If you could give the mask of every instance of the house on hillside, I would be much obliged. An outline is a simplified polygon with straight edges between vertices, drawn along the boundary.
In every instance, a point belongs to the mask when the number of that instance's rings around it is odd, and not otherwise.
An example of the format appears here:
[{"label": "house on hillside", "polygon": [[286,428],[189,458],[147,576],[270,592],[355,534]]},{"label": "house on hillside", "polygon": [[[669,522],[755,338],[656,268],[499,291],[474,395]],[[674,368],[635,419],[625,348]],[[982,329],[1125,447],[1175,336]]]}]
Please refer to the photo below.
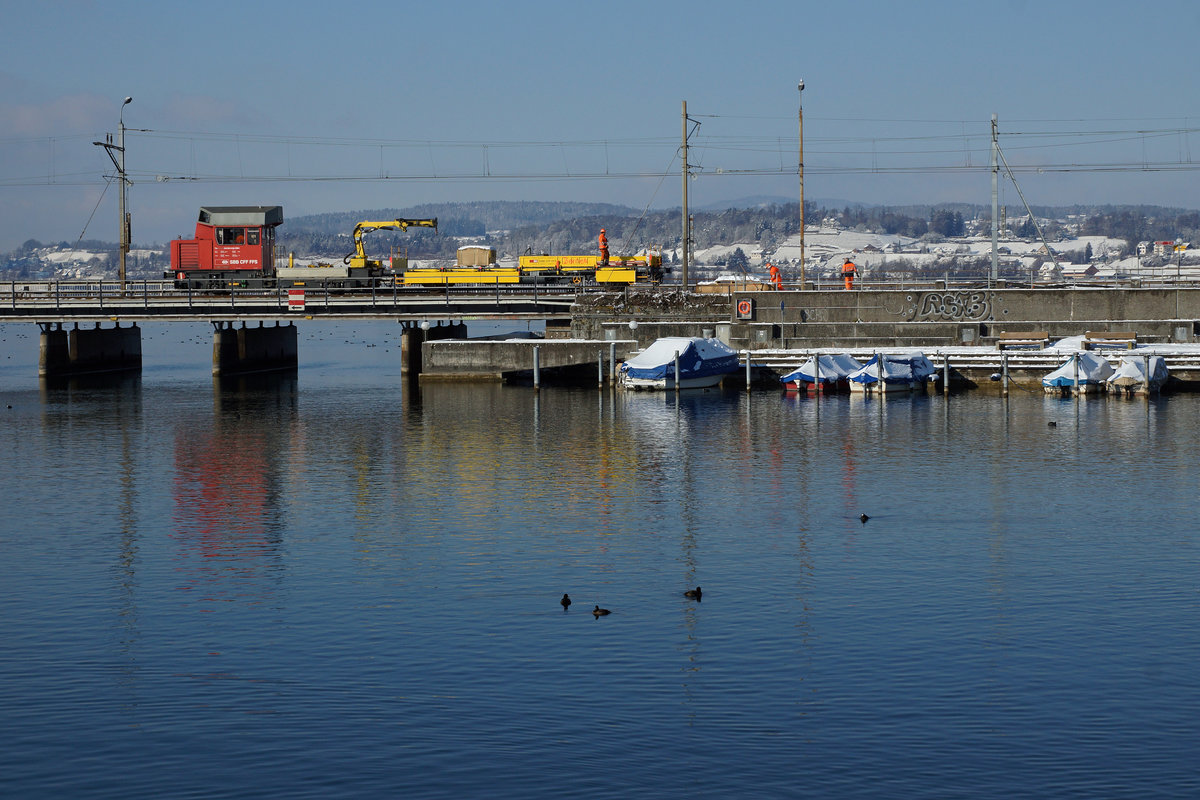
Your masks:
[{"label": "house on hillside", "polygon": [[1087,264],[1064,264],[1060,266],[1063,279],[1076,279],[1093,278],[1097,276],[1099,270],[1095,265]]}]

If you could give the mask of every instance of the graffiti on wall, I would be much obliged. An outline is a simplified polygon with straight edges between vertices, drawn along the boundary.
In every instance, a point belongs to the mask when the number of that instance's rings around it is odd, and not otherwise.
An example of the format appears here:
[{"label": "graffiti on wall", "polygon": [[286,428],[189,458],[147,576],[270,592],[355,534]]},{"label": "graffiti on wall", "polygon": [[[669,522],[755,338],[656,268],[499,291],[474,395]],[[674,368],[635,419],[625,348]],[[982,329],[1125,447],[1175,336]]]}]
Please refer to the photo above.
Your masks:
[{"label": "graffiti on wall", "polygon": [[906,315],[910,321],[979,321],[988,319],[992,311],[991,291],[946,291],[944,292],[925,292],[914,295],[908,295],[907,300],[912,304],[908,307]]}]

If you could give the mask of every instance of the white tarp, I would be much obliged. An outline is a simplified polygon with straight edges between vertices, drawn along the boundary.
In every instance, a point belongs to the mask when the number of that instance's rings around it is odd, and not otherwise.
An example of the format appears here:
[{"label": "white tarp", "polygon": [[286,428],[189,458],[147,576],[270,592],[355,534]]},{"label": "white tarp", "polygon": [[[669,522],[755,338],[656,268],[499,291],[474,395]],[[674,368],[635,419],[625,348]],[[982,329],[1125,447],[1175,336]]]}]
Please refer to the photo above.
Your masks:
[{"label": "white tarp", "polygon": [[1138,386],[1146,383],[1146,369],[1148,361],[1151,375],[1149,386],[1153,388],[1161,387],[1170,376],[1164,358],[1160,356],[1127,356],[1122,357],[1118,366],[1112,375],[1108,377],[1107,382],[1112,385],[1122,387]]}]

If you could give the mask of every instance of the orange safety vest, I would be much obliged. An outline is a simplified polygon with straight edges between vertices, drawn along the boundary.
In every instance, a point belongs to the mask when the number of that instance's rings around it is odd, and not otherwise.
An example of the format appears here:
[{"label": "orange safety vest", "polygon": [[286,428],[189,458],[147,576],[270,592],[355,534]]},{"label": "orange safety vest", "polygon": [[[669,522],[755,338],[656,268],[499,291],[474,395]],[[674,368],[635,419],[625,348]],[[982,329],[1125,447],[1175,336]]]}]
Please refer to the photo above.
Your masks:
[{"label": "orange safety vest", "polygon": [[856,265],[852,262],[848,261],[844,263],[842,269],[843,275],[846,276],[854,274],[857,270]]}]

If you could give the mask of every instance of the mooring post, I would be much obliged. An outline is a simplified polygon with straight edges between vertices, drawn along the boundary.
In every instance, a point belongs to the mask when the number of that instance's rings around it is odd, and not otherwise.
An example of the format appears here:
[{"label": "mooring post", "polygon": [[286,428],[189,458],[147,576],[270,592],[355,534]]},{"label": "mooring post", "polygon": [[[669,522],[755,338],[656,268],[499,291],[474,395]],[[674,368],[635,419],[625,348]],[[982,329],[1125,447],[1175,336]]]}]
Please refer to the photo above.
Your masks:
[{"label": "mooring post", "polygon": [[611,342],[609,346],[610,379],[610,380],[615,381],[617,376],[616,357],[616,342]]},{"label": "mooring post", "polygon": [[535,390],[540,389],[540,348],[536,344],[533,348],[533,381]]},{"label": "mooring post", "polygon": [[746,361],[745,375],[746,385],[746,392],[750,394],[751,388],[751,354],[749,349],[745,351]]},{"label": "mooring post", "polygon": [[674,390],[678,393],[680,389],[680,355],[679,351],[675,351],[674,358]]},{"label": "mooring post", "polygon": [[1077,352],[1073,357],[1072,361],[1073,367],[1073,387],[1077,400],[1080,394],[1079,379],[1079,355]]},{"label": "mooring post", "polygon": [[598,352],[598,387],[602,390],[605,384],[604,373],[604,356],[602,350]]},{"label": "mooring post", "polygon": [[1151,389],[1150,355],[1143,355],[1144,369],[1144,386],[1143,386],[1147,401],[1149,400]]},{"label": "mooring post", "polygon": [[948,353],[943,353],[943,395],[948,397],[950,392],[950,359]]},{"label": "mooring post", "polygon": [[815,353],[813,357],[814,361],[813,390],[814,397],[817,397],[821,392],[820,374],[819,353]]},{"label": "mooring post", "polygon": [[1008,357],[1007,353],[1002,352],[1001,356],[1002,374],[1002,396],[1007,397],[1009,393],[1009,380]]}]

